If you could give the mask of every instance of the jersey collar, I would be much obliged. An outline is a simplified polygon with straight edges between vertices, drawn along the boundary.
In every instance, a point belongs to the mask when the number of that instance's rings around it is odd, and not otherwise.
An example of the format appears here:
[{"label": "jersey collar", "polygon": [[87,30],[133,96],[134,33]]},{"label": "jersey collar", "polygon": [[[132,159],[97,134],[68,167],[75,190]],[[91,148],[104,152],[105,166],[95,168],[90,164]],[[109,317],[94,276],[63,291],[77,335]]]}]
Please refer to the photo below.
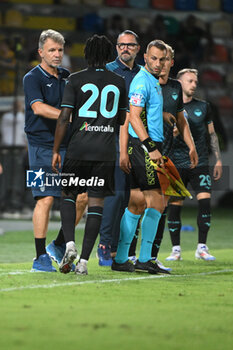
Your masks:
[{"label": "jersey collar", "polygon": [[147,74],[151,77],[152,77],[157,81],[159,81],[159,79],[154,75],[149,72],[145,67],[141,67],[141,70]]},{"label": "jersey collar", "polygon": [[[38,67],[39,69],[42,73],[44,75],[48,78],[55,78],[56,80],[56,77],[43,69],[39,63]],[[58,70],[58,74],[59,78],[62,77],[62,69],[63,68],[59,67],[56,69]]]},{"label": "jersey collar", "polygon": [[121,62],[118,56],[116,59],[117,64],[121,67],[122,70],[125,70],[134,71],[134,70],[139,68],[139,65],[134,62],[133,68],[131,69],[126,65]]}]

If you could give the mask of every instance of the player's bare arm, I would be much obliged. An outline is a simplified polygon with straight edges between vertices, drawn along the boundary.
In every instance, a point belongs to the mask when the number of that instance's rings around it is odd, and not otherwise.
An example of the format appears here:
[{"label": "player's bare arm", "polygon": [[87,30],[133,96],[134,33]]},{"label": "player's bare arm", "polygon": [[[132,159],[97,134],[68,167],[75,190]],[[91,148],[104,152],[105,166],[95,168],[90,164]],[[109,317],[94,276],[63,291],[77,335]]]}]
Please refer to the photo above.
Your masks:
[{"label": "player's bare arm", "polygon": [[[136,106],[130,105],[130,112],[129,121],[131,124],[135,132],[138,136],[141,142],[143,143],[150,138],[146,130],[140,117],[141,114],[143,109],[142,107],[138,107]],[[162,156],[158,149],[154,149],[156,150],[148,150],[149,155],[152,161],[153,161],[159,165],[163,165],[164,163]],[[155,144],[153,141],[152,142]]]},{"label": "player's bare arm", "polygon": [[129,173],[131,168],[131,164],[129,160],[128,151],[128,140],[129,136],[128,132],[129,120],[129,113],[127,113],[125,122],[120,128],[120,167],[124,172],[128,174]]},{"label": "player's bare arm", "polygon": [[60,169],[61,167],[61,157],[59,153],[60,144],[61,144],[64,138],[66,133],[67,127],[69,123],[71,111],[73,109],[69,108],[65,108],[67,107],[63,108],[62,109],[58,119],[56,127],[54,143],[53,152],[52,164],[52,168],[54,172],[58,172],[57,167],[56,169],[57,164]]},{"label": "player's bare arm", "polygon": [[211,149],[216,159],[216,163],[214,169],[213,176],[216,181],[220,179],[222,175],[222,165],[221,156],[218,139],[215,131],[213,122],[212,121],[209,125],[208,123],[208,130],[210,137],[210,143]]},{"label": "player's bare arm", "polygon": [[190,168],[194,168],[197,166],[198,162],[198,153],[197,155],[195,144],[190,130],[189,125],[185,117],[184,116],[183,111],[177,113],[177,127],[179,131],[179,132],[182,136],[189,149],[189,155],[191,164]]},{"label": "player's bare arm", "polygon": [[58,119],[59,115],[61,111],[58,109],[42,102],[38,101],[36,102],[34,102],[31,107],[34,113],[34,114],[39,115],[45,118],[52,119]]},{"label": "player's bare arm", "polygon": [[173,126],[176,121],[177,121],[175,116],[172,114],[168,112],[163,112],[163,118],[164,122],[165,122],[171,126]]}]

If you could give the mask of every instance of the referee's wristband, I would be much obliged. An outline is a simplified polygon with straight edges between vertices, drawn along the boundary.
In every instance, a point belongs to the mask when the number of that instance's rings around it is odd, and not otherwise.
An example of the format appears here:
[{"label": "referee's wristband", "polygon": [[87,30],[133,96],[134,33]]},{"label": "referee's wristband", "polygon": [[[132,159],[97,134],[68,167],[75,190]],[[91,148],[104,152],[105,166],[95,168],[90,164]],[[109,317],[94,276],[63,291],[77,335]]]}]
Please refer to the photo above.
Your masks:
[{"label": "referee's wristband", "polygon": [[149,153],[155,151],[157,148],[156,142],[154,141],[149,137],[143,141],[142,142],[142,143],[146,148],[148,152]]}]

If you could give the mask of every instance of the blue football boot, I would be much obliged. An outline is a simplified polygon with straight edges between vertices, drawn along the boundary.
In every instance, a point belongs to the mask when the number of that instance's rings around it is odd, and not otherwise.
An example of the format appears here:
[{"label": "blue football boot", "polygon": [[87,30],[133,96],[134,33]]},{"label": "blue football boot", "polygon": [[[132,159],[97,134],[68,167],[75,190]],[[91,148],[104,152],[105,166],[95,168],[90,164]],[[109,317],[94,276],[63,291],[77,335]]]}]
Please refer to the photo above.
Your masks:
[{"label": "blue football boot", "polygon": [[112,264],[111,250],[110,247],[103,245],[99,245],[97,251],[97,257],[99,260],[99,266],[111,266]]},{"label": "blue football boot", "polygon": [[52,262],[48,254],[43,254],[39,256],[37,260],[36,257],[33,261],[33,265],[31,271],[32,272],[57,272],[57,270],[52,266]]}]

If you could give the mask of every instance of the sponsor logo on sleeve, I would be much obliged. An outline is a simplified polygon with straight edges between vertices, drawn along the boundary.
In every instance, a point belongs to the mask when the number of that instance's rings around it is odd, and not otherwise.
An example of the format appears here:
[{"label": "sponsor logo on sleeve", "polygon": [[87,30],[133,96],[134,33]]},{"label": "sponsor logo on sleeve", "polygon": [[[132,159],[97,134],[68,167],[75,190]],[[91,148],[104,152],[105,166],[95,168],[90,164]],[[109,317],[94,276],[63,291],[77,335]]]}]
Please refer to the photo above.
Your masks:
[{"label": "sponsor logo on sleeve", "polygon": [[143,99],[143,95],[138,93],[134,93],[131,97],[130,100],[130,104],[137,106],[141,106],[140,105]]}]

